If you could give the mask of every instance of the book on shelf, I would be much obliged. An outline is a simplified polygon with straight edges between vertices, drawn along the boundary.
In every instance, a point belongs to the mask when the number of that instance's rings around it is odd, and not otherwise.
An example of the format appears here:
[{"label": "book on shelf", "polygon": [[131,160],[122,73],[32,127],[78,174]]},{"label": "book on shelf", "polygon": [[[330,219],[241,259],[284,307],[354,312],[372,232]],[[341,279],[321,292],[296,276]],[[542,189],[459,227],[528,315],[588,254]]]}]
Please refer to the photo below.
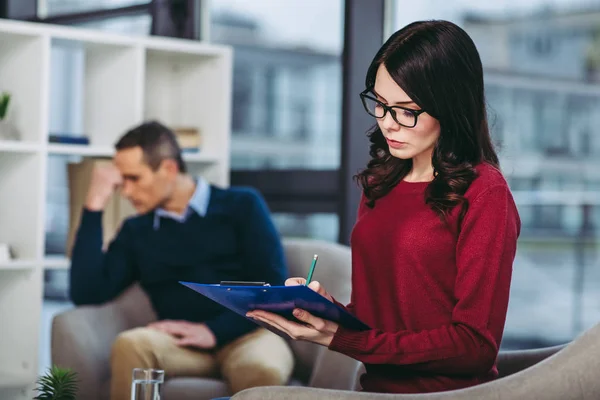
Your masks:
[{"label": "book on shelf", "polygon": [[182,151],[186,153],[195,153],[200,151],[202,138],[199,129],[191,127],[176,127],[172,129],[177,139],[179,145]]},{"label": "book on shelf", "polygon": [[49,143],[64,144],[88,145],[90,144],[89,138],[86,136],[78,136],[70,134],[54,133],[50,133],[49,138]]}]

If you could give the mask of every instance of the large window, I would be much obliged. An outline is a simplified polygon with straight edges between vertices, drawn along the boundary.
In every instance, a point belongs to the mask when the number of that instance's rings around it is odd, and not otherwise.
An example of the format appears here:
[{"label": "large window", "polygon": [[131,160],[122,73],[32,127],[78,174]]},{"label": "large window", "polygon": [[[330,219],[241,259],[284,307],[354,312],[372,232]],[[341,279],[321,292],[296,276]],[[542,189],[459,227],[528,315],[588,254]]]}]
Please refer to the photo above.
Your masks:
[{"label": "large window", "polygon": [[338,198],[333,195],[339,184],[338,170],[341,162],[342,78],[342,64],[344,4],[343,0],[289,0],[284,2],[277,0],[238,1],[234,0],[212,0],[210,4],[210,41],[234,46],[234,62],[231,158],[232,184],[252,185],[262,191],[274,213],[277,225],[284,236],[307,237],[337,241],[339,230]]},{"label": "large window", "polygon": [[584,1],[556,0],[548,4],[534,0],[524,1],[452,2],[431,0],[413,3],[395,0],[394,29],[399,28],[415,20],[435,18],[450,20],[462,26],[476,42],[483,61],[490,119],[494,138],[500,145],[501,166],[510,183],[519,208],[523,224],[514,270],[512,290],[504,342],[504,347],[527,347],[565,342],[597,322],[600,311],[598,299],[600,260],[598,256],[600,228],[598,216],[600,212],[600,46],[599,40],[600,10]]},{"label": "large window", "polygon": [[341,62],[343,34],[343,2],[339,0],[322,1],[290,0],[284,2],[277,0],[236,1],[232,0],[212,0],[210,9],[211,19],[210,39],[214,42],[232,45],[235,52],[231,166],[235,169],[337,169],[340,164],[341,104],[342,93],[341,88],[342,73]]}]

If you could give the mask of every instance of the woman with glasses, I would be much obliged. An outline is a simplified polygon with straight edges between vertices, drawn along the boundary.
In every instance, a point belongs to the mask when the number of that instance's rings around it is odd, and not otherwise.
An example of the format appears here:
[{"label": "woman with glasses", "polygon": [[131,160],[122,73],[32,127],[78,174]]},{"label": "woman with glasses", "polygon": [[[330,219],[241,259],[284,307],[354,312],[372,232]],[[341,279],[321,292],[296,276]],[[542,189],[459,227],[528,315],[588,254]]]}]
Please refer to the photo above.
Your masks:
[{"label": "woman with glasses", "polygon": [[[409,393],[445,391],[476,385],[497,378],[496,360],[505,324],[513,263],[520,229],[520,219],[508,186],[499,168],[498,158],[491,141],[486,114],[482,65],[474,43],[464,30],[447,21],[425,21],[411,24],[392,35],[375,56],[366,76],[366,88],[360,95],[366,111],[375,118],[376,124],[369,134],[371,161],[356,177],[363,193],[351,239],[352,255],[352,297],[347,309],[372,329],[354,331],[298,310],[294,312],[302,324],[259,310],[249,313],[251,317],[269,324],[295,338],[320,344],[365,363],[367,373],[360,378],[363,390],[372,392]],[[335,301],[317,281],[308,285],[330,300]],[[291,278],[289,285],[305,283],[301,278]]]}]

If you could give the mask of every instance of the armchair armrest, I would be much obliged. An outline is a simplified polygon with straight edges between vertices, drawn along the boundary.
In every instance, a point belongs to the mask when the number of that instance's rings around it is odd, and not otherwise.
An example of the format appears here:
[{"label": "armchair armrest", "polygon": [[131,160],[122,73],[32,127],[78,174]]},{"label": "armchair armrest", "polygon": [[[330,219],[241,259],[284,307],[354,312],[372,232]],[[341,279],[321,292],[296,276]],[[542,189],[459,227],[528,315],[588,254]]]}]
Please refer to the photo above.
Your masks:
[{"label": "armchair armrest", "polygon": [[[311,400],[315,399],[326,400],[394,400],[439,399],[439,397],[429,397],[429,395],[417,394],[388,394],[327,389],[287,386],[263,386],[243,390],[231,397],[231,400]],[[458,397],[448,397],[448,400],[458,400]]]},{"label": "armchair armrest", "polygon": [[501,351],[498,356],[497,362],[499,377],[505,377],[528,368],[553,355],[564,348],[567,344],[550,347],[535,349],[523,350]]},{"label": "armchair armrest", "polygon": [[62,313],[54,317],[52,324],[52,336],[51,345],[52,363],[62,367],[69,367],[78,373],[80,393],[80,397],[88,399],[98,398],[104,384],[110,380],[110,358],[112,343],[118,334],[126,330],[146,325],[157,318],[146,295],[138,285],[133,285],[116,299],[105,304],[92,306],[80,306]]},{"label": "armchair armrest", "polygon": [[363,364],[358,361],[340,353],[329,350],[325,347],[321,347],[315,361],[308,387],[352,391],[359,387],[358,380],[360,376],[359,372],[364,370]]}]

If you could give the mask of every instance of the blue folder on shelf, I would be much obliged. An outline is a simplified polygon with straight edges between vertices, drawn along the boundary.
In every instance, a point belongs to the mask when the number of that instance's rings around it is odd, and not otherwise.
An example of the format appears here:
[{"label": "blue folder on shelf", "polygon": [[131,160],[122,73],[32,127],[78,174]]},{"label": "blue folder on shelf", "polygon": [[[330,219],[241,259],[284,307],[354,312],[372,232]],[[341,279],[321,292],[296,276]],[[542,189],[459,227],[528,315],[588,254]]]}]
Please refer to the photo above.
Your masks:
[{"label": "blue folder on shelf", "polygon": [[[368,326],[340,306],[331,302],[311,289],[304,285],[292,286],[253,286],[233,285],[203,284],[188,282],[179,282],[184,285],[244,317],[248,311],[260,309],[278,314],[290,320],[297,321],[292,313],[295,308],[303,309],[318,317],[335,322],[347,329],[354,330],[368,330]],[[266,326],[260,322],[250,319],[259,325]]]}]

